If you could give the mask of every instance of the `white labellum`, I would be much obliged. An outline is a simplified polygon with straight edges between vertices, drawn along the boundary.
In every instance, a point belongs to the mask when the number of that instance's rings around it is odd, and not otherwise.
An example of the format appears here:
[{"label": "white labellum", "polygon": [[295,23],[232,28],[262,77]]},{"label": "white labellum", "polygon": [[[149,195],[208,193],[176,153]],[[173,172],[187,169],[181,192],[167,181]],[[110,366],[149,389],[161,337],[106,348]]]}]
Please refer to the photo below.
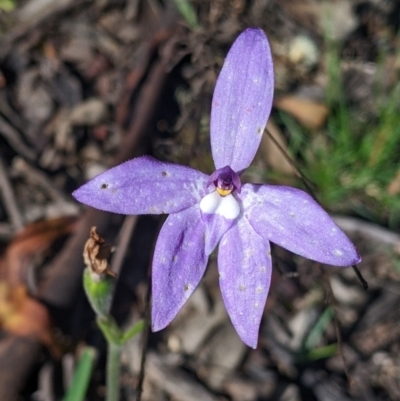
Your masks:
[{"label": "white labellum", "polygon": [[238,216],[240,212],[240,208],[239,204],[232,194],[223,197],[216,191],[215,191],[204,196],[200,202],[200,208],[203,213],[212,214],[218,214],[222,216],[227,219],[234,219]]}]

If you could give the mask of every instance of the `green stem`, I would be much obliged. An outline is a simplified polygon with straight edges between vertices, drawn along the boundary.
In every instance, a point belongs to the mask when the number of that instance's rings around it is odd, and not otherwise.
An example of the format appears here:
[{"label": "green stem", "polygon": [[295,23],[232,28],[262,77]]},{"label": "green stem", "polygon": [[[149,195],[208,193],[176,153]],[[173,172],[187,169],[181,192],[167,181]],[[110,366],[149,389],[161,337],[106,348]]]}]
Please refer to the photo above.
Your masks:
[{"label": "green stem", "polygon": [[115,344],[109,342],[108,346],[107,365],[106,388],[106,401],[119,401],[119,393],[120,385],[119,381],[120,377],[120,365],[122,346]]},{"label": "green stem", "polygon": [[144,320],[141,320],[126,330],[125,332],[121,333],[120,338],[120,344],[124,344],[132,338],[143,331],[145,327],[145,323]]}]

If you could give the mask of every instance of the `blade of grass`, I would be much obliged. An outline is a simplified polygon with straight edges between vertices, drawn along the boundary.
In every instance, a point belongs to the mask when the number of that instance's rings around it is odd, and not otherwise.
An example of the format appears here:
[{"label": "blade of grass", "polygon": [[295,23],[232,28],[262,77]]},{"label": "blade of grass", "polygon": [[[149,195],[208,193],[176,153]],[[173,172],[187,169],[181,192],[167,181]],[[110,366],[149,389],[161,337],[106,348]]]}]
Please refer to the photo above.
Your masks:
[{"label": "blade of grass", "polygon": [[311,330],[309,334],[305,340],[303,347],[308,351],[313,349],[317,347],[328,326],[333,320],[333,311],[331,307],[327,307],[321,315]]},{"label": "blade of grass", "polygon": [[73,379],[69,388],[62,401],[84,401],[87,390],[93,370],[94,365],[97,354],[95,349],[91,347],[85,347],[82,352],[73,375]]},{"label": "blade of grass", "polygon": [[307,361],[314,361],[331,357],[337,354],[338,352],[338,347],[336,343],[334,343],[308,351],[305,357]]},{"label": "blade of grass", "polygon": [[199,28],[199,25],[196,13],[192,5],[189,0],[173,0],[178,10],[187,23],[191,28],[195,29]]}]

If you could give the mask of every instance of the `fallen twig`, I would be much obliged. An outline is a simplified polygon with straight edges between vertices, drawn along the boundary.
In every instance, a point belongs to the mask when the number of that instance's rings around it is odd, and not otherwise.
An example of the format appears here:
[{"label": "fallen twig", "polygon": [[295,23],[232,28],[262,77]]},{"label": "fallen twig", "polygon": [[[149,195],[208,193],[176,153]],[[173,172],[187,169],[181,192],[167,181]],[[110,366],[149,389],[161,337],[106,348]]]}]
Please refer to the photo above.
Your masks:
[{"label": "fallen twig", "polygon": [[0,191],[2,195],[4,202],[4,206],[8,213],[13,227],[16,232],[22,229],[24,225],[22,215],[18,208],[14,192],[6,173],[5,165],[0,155]]}]

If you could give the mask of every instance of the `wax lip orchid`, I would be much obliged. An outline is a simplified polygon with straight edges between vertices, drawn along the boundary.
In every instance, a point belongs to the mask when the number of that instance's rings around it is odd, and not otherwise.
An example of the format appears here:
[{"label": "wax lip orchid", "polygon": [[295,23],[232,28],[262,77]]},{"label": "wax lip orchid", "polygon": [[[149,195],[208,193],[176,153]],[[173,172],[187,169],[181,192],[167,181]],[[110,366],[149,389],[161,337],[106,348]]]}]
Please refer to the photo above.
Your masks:
[{"label": "wax lip orchid", "polygon": [[272,105],[274,83],[272,59],[268,41],[262,30],[250,27],[240,35],[230,49],[216,84],[212,102],[210,137],[216,171],[210,176],[188,167],[158,161],[146,156],[128,161],[101,174],[72,193],[78,201],[102,210],[125,214],[169,214],[160,232],[154,253],[152,276],[152,330],[157,331],[166,327],[177,314],[196,287],[204,274],[210,254],[219,243],[218,264],[221,293],[230,319],[243,342],[254,348],[257,344],[259,327],[271,280],[271,266],[270,241],[300,255],[319,262],[336,266],[348,266],[360,262],[360,258],[354,246],[323,209],[305,192],[290,187],[249,184],[241,184],[240,175],[250,164],[258,148]]}]

